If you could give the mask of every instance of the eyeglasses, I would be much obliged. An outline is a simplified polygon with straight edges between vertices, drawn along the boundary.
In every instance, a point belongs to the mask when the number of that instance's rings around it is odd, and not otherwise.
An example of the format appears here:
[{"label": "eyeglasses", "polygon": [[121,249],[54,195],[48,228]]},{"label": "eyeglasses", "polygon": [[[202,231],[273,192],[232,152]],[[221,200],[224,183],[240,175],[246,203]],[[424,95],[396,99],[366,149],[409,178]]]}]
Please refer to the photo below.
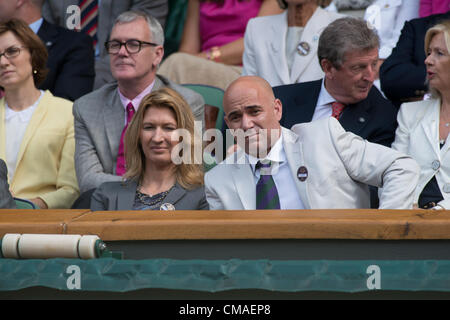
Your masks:
[{"label": "eyeglasses", "polygon": [[21,50],[22,49],[26,47],[19,47],[13,46],[8,48],[2,53],[0,53],[0,60],[2,56],[5,56],[8,60],[16,57],[20,54]]},{"label": "eyeglasses", "polygon": [[138,40],[132,39],[130,39],[125,42],[121,42],[116,40],[105,42],[105,47],[108,53],[111,54],[115,54],[119,53],[120,49],[124,45],[126,49],[129,54],[133,54],[137,53],[141,50],[144,45],[153,46],[158,46],[158,44],[154,43],[146,42]]}]

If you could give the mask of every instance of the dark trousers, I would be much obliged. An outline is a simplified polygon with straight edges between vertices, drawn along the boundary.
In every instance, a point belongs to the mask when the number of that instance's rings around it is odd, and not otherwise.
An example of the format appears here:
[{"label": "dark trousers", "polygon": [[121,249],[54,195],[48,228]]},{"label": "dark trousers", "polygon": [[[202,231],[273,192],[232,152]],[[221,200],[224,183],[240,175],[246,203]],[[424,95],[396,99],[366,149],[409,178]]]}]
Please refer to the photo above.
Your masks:
[{"label": "dark trousers", "polygon": [[80,196],[75,202],[72,207],[72,209],[90,209],[90,207],[91,197],[94,192],[96,189],[94,188],[92,189],[87,191],[81,194]]}]

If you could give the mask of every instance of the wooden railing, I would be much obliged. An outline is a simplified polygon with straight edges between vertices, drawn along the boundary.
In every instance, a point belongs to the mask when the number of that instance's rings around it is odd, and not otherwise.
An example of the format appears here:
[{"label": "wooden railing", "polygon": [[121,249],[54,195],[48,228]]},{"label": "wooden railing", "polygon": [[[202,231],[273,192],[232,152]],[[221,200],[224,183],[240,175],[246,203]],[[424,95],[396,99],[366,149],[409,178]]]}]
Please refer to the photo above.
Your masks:
[{"label": "wooden railing", "polygon": [[0,237],[7,233],[88,234],[94,234],[106,241],[129,240],[212,239],[362,239],[395,240],[422,239],[450,239],[450,211],[414,210],[324,210],[248,211],[125,211],[93,212],[86,210],[5,210],[0,210]]}]

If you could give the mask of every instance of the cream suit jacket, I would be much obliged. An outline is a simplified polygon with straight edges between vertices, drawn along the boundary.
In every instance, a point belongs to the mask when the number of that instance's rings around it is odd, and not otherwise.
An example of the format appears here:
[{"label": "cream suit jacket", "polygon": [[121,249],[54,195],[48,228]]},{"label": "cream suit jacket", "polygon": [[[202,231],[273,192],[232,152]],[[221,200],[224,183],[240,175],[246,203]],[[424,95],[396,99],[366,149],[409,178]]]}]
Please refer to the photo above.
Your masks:
[{"label": "cream suit jacket", "polygon": [[[343,209],[370,208],[368,184],[384,188],[380,198],[380,209],[412,209],[414,192],[420,169],[413,159],[392,149],[366,141],[358,136],[344,130],[335,118],[330,117],[312,122],[293,126],[293,131],[283,128],[282,130],[284,145],[283,145],[292,174],[295,178],[297,189],[291,192],[297,192],[303,204],[306,209]],[[206,173],[205,178],[205,190],[210,210],[255,210],[256,204],[256,189],[252,171],[249,164],[225,164],[226,160]],[[308,169],[308,176],[304,182],[297,178],[297,171],[302,165]]]},{"label": "cream suit jacket", "polygon": [[248,22],[244,38],[243,70],[242,75],[255,75],[263,78],[273,86],[312,81],[323,78],[324,74],[319,64],[317,53],[320,34],[327,27],[329,23],[344,16],[333,12],[330,12],[318,7],[306,25],[301,38],[301,42],[307,42],[310,47],[310,51],[308,55],[304,56],[297,54],[290,74],[286,56],[286,37],[288,28],[287,23],[287,11],[277,15],[258,17],[252,19]]},{"label": "cream suit jacket", "polygon": [[[53,96],[50,91],[46,91],[33,114],[25,132],[19,151],[14,177],[10,182],[10,187],[15,197],[27,199],[39,197],[45,201],[49,208],[70,208],[73,203],[79,195],[77,180],[75,175],[74,158],[75,143],[74,134],[74,122],[72,114],[72,103],[67,100]],[[6,159],[6,146],[7,140],[5,128],[5,98],[0,100],[0,158]]]},{"label": "cream suit jacket", "polygon": [[450,144],[449,139],[441,149],[439,145],[439,123],[440,107],[441,103],[440,99],[433,99],[402,104],[398,116],[398,126],[392,148],[404,153],[411,155],[419,165],[421,170],[419,180],[414,197],[414,201],[416,204],[422,191],[431,178],[435,175],[444,200],[438,204],[446,209],[450,209]]}]

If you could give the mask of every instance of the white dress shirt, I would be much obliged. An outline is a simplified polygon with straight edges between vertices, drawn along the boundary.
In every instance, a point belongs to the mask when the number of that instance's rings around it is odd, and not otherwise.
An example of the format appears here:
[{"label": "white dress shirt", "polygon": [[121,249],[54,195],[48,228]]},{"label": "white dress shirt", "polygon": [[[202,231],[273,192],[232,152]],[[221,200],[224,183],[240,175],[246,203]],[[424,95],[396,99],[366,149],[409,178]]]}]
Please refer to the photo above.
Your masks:
[{"label": "white dress shirt", "polygon": [[5,103],[6,107],[5,115],[6,145],[6,162],[8,169],[8,173],[9,181],[11,181],[14,175],[17,163],[17,158],[25,132],[34,112],[38,105],[42,97],[44,92],[40,90],[41,95],[33,105],[21,111],[17,112],[13,110]]},{"label": "white dress shirt", "polygon": [[[278,192],[280,203],[280,209],[304,209],[304,206],[299,196],[295,182],[289,166],[283,146],[283,134],[280,137],[271,149],[265,160],[270,160],[272,163],[272,176]],[[257,162],[261,160],[250,155],[246,154],[247,160],[251,166],[254,177],[255,189],[260,177],[260,170],[255,169]]]}]

